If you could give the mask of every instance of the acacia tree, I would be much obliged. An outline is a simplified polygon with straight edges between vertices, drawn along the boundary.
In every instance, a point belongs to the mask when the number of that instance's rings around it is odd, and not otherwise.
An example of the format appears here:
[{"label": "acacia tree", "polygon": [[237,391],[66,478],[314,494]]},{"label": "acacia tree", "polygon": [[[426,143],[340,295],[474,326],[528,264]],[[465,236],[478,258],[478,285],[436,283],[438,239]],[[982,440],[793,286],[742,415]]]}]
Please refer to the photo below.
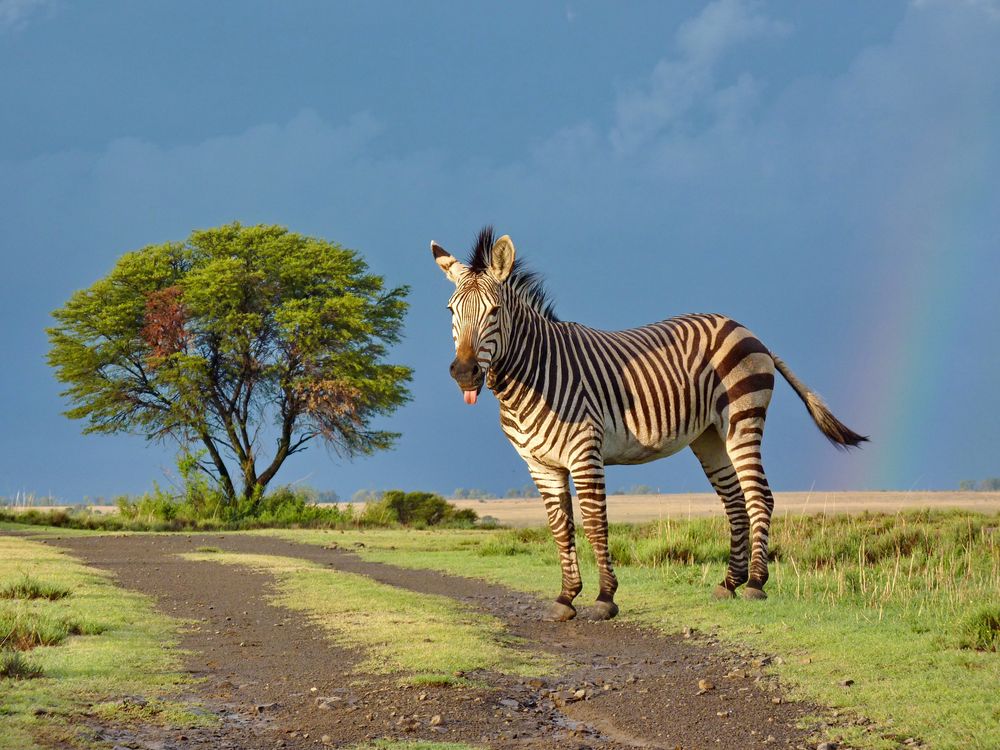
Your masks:
[{"label": "acacia tree", "polygon": [[[122,256],[109,275],[77,293],[53,315],[58,323],[48,330],[51,347],[48,358],[71,404],[67,417],[88,420],[84,433],[140,433],[153,440],[174,439],[186,448],[203,445],[201,468],[212,476],[229,501],[259,498],[285,460],[319,439],[346,457],[389,448],[399,434],[371,428],[372,418],[389,413],[407,400],[411,369],[383,362],[389,345],[398,341],[406,308],[407,287],[387,289],[381,277],[370,273],[360,255],[329,241],[302,236],[277,226],[242,226],[236,223],[192,233],[186,242],[148,246]],[[272,452],[261,442],[275,440]]]}]

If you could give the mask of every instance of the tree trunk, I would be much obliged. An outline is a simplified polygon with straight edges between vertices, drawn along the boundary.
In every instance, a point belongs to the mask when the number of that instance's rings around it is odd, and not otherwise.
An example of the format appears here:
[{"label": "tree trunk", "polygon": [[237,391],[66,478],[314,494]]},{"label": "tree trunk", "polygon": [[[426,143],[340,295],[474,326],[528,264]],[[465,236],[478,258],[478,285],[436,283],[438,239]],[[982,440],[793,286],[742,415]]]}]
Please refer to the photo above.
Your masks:
[{"label": "tree trunk", "polygon": [[231,502],[236,499],[236,491],[229,473],[224,461],[211,437],[208,433],[203,432],[200,436],[215,466],[219,476],[219,481],[227,498]]}]

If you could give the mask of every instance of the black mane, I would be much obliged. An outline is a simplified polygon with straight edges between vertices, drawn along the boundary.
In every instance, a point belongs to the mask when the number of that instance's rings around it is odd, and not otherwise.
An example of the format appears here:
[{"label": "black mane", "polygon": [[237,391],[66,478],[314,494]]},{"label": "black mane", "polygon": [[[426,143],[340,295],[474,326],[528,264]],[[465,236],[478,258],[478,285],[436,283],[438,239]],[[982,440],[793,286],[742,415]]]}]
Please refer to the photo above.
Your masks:
[{"label": "black mane", "polygon": [[[528,304],[548,320],[555,322],[559,320],[554,311],[554,304],[548,295],[540,275],[526,269],[520,257],[515,259],[511,274],[506,283]],[[495,242],[494,230],[491,225],[487,225],[480,232],[466,264],[473,273],[483,273],[489,269],[492,248]]]}]

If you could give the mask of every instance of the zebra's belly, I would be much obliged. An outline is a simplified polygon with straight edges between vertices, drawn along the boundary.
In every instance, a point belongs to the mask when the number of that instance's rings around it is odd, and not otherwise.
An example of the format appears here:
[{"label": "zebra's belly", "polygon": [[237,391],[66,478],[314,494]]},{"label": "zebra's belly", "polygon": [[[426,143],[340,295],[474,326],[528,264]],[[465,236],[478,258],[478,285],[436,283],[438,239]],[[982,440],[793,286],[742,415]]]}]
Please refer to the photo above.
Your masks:
[{"label": "zebra's belly", "polygon": [[698,433],[664,436],[656,440],[641,441],[633,434],[606,434],[603,446],[603,457],[606,465],[631,464],[641,464],[672,455],[684,449],[703,431],[699,429]]}]

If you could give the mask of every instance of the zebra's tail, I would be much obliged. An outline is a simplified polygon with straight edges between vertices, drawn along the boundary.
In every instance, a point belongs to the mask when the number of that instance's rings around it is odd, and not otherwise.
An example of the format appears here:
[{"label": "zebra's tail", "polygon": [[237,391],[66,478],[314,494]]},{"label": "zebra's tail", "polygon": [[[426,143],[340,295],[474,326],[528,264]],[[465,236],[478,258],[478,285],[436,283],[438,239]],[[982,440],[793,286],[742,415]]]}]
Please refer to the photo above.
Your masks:
[{"label": "zebra's tail", "polygon": [[783,361],[772,353],[772,358],[777,369],[802,400],[820,431],[838,448],[856,447],[869,440],[868,436],[863,436],[851,430],[834,416],[820,397],[809,389],[806,385],[795,376]]}]

